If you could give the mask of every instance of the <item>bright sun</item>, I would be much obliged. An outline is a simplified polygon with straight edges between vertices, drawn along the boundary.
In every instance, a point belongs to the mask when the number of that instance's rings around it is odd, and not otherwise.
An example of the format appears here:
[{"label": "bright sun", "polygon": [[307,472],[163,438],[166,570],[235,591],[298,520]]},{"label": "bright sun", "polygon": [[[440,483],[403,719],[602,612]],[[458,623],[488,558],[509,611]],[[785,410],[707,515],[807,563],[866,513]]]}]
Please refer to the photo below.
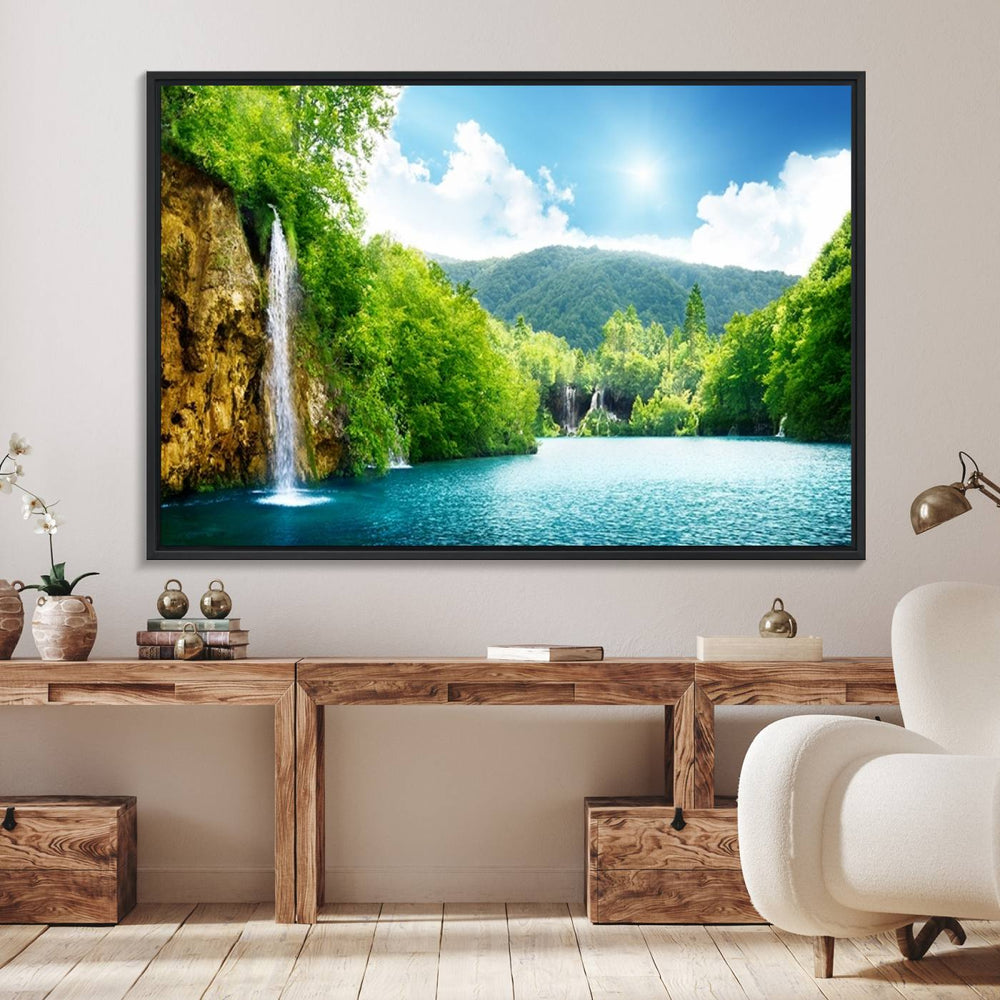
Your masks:
[{"label": "bright sun", "polygon": [[655,162],[648,159],[636,159],[625,168],[625,172],[630,180],[634,190],[641,192],[648,191],[656,186],[659,172]]}]

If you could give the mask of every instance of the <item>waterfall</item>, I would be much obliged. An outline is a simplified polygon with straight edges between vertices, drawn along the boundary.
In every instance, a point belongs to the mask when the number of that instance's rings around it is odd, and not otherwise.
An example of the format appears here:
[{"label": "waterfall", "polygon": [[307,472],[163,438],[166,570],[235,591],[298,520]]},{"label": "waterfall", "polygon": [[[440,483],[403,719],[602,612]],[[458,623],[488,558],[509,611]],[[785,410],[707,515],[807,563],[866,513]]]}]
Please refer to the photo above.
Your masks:
[{"label": "waterfall", "polygon": [[778,430],[775,436],[778,438],[785,438],[785,426],[787,418],[787,415],[783,415],[780,420]]},{"label": "waterfall", "polygon": [[267,333],[270,346],[270,359],[265,378],[272,430],[271,467],[273,488],[277,494],[294,494],[296,485],[296,449],[297,429],[293,403],[290,357],[290,302],[294,279],[294,266],[291,262],[278,211],[272,206],[274,214],[270,245],[267,320]]},{"label": "waterfall", "polygon": [[575,434],[577,430],[576,415],[576,387],[566,384],[564,387],[564,406],[565,428],[567,435]]},{"label": "waterfall", "polygon": [[588,413],[596,410],[600,410],[604,409],[604,389],[597,387],[593,392]]}]

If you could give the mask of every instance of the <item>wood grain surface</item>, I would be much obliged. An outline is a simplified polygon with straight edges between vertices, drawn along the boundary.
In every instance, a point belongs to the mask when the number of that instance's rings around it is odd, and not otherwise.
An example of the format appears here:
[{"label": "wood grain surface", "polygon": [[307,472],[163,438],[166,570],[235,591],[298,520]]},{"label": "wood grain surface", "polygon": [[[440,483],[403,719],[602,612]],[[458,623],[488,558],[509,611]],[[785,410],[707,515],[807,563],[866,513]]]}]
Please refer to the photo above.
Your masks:
[{"label": "wood grain surface", "polygon": [[762,922],[751,905],[740,870],[695,870],[643,870],[639,871],[599,870],[596,874],[596,903],[593,909],[595,922],[676,923],[702,924]]},{"label": "wood grain surface", "polygon": [[384,660],[307,658],[298,662],[298,681],[316,702],[323,704],[632,704],[666,704],[675,702],[694,680],[694,660],[618,659],[556,663],[522,663],[476,659],[442,659]]},{"label": "wood grain surface", "polygon": [[690,810],[684,814],[685,826],[679,831],[673,828],[674,808],[670,806],[642,808],[634,811],[623,811],[616,815],[596,815],[597,866],[604,869],[631,869],[654,868],[679,869],[740,869],[735,810],[729,809]]}]

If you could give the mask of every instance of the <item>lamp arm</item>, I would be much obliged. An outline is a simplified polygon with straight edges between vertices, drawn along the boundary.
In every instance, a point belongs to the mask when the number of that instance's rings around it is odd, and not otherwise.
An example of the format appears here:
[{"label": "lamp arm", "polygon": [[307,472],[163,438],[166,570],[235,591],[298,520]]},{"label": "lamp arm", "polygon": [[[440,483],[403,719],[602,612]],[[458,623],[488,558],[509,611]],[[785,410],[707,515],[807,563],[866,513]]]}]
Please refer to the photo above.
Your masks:
[{"label": "lamp arm", "polygon": [[968,486],[977,489],[1000,508],[1000,486],[981,473],[977,471],[972,474],[969,481]]}]

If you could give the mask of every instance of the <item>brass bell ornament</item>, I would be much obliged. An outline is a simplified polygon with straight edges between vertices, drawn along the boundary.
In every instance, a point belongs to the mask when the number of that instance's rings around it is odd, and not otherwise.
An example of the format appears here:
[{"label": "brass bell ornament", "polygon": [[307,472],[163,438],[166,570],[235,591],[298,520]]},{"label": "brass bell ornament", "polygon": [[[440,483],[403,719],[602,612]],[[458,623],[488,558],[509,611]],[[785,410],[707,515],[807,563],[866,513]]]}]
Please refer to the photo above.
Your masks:
[{"label": "brass bell ornament", "polygon": [[223,582],[217,579],[211,581],[208,589],[201,598],[200,605],[203,616],[210,619],[219,619],[227,617],[232,607],[232,601],[229,595],[225,592]]},{"label": "brass bell ornament", "polygon": [[797,630],[797,623],[794,617],[784,609],[782,598],[775,598],[771,608],[761,619],[759,625],[759,632],[762,637],[789,638],[795,637]]},{"label": "brass bell ornament", "polygon": [[189,660],[197,658],[202,654],[205,645],[195,626],[192,622],[186,622],[180,635],[174,643],[174,655],[175,659]]},{"label": "brass bell ornament", "polygon": [[156,603],[157,609],[162,617],[168,619],[175,619],[182,618],[189,609],[189,600],[183,591],[181,582],[176,579],[171,579],[166,582],[163,592],[159,596]]}]

